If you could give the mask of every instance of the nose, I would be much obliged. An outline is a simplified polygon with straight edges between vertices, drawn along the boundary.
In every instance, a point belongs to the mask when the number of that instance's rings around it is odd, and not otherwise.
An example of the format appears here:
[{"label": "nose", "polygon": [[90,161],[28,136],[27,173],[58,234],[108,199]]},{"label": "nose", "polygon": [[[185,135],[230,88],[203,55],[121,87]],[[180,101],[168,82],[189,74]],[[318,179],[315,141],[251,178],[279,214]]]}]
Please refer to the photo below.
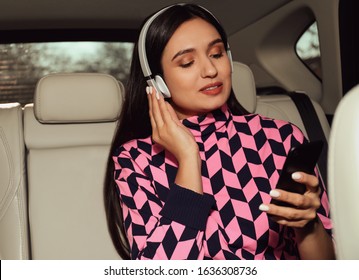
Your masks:
[{"label": "nose", "polygon": [[203,59],[202,64],[201,75],[203,78],[207,78],[208,77],[212,78],[218,75],[218,71],[215,65],[211,59],[207,57]]}]

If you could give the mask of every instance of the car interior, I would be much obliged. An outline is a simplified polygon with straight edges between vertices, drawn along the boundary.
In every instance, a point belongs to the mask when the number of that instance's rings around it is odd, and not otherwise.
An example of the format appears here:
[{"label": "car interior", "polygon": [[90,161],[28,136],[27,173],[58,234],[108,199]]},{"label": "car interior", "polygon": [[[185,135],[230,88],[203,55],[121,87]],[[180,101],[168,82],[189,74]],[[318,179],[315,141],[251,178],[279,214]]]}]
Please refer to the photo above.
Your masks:
[{"label": "car interior", "polygon": [[[21,84],[20,77],[21,68],[8,58],[11,49],[28,43],[67,42],[124,42],[133,44],[137,38],[142,21],[149,15],[165,6],[178,3],[172,0],[132,1],[105,0],[101,1],[73,0],[69,6],[67,2],[13,0],[0,3],[0,259],[21,260],[92,260],[119,259],[107,229],[103,199],[104,176],[109,150],[123,102],[126,78],[92,65],[85,70],[62,69],[58,72],[54,71],[31,78],[32,84]],[[233,90],[238,100],[248,112],[288,121],[298,126],[310,141],[321,139],[326,143],[318,168],[324,183],[328,188],[337,254],[337,259],[359,259],[359,248],[354,238],[359,235],[359,207],[355,200],[359,195],[359,179],[357,173],[359,166],[358,138],[359,124],[359,92],[358,53],[358,31],[354,26],[358,2],[354,0],[253,0],[207,1],[183,1],[202,5],[215,14],[227,32],[234,62],[232,76]],[[312,34],[313,22],[317,27],[317,41],[310,41],[309,46],[317,50],[316,56],[301,57],[296,46],[304,34]],[[32,53],[36,60],[42,60],[41,53]],[[125,64],[123,72],[128,73],[129,64]],[[26,75],[33,74],[30,67]]]}]

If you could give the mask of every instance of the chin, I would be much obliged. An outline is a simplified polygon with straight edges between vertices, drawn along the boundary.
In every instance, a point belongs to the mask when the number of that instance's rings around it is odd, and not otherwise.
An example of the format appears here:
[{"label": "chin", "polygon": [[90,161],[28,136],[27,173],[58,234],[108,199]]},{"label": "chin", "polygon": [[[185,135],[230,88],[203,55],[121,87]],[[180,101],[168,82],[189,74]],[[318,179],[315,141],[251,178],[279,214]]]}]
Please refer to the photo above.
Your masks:
[{"label": "chin", "polygon": [[199,115],[205,114],[220,108],[226,103],[224,102],[219,104],[213,105],[215,104],[203,107],[202,105],[201,109],[198,110],[199,112],[198,116]]},{"label": "chin", "polygon": [[229,97],[229,94],[225,96],[224,95],[220,95],[215,98],[212,99],[207,101],[203,102],[204,107],[205,107],[210,111],[217,109],[223,106],[227,101]]}]

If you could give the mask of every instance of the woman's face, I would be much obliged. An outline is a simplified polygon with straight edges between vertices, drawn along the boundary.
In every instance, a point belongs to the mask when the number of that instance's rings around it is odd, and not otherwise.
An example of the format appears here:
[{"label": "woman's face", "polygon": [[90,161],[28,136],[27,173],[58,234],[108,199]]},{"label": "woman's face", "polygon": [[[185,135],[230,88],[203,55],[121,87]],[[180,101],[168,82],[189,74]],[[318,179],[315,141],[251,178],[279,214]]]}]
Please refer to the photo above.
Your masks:
[{"label": "woman's face", "polygon": [[164,50],[161,62],[164,74],[164,79],[171,93],[171,104],[180,119],[209,112],[222,106],[227,100],[229,96],[231,88],[231,68],[229,59],[220,35],[216,29],[212,25],[200,18],[196,18],[185,22],[179,26],[169,41]]}]

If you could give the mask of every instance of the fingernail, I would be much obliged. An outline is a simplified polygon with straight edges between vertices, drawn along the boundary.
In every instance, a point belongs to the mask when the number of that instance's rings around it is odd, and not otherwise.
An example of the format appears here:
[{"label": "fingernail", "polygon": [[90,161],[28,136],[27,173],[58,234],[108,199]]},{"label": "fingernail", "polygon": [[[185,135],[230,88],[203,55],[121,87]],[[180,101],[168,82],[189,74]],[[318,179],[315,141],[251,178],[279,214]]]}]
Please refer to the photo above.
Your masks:
[{"label": "fingernail", "polygon": [[271,190],[269,194],[270,194],[271,197],[276,198],[280,196],[280,193],[276,190]]},{"label": "fingernail", "polygon": [[298,180],[302,178],[302,175],[300,173],[296,172],[292,174],[292,179],[297,180]]},{"label": "fingernail", "polygon": [[264,211],[265,211],[265,212],[269,210],[269,207],[266,205],[262,204],[259,206],[259,210]]}]

